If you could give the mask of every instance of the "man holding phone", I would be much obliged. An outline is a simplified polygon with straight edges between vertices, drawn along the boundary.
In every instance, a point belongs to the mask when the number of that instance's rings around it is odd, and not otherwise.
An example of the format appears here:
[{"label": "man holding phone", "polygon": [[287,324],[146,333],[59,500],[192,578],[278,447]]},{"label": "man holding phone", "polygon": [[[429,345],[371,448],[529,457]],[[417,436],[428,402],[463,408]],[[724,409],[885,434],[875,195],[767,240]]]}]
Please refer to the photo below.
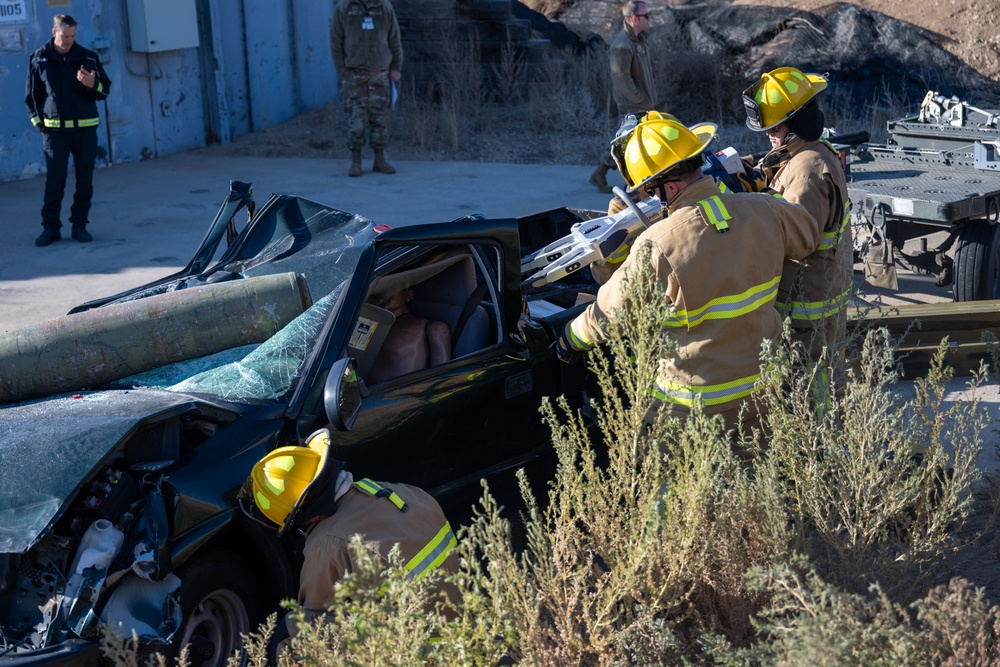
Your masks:
[{"label": "man holding phone", "polygon": [[61,239],[60,211],[67,178],[69,159],[72,154],[75,170],[76,188],[71,209],[72,238],[80,242],[90,242],[93,236],[86,230],[93,191],[93,175],[97,153],[98,101],[106,99],[111,83],[99,61],[97,54],[77,44],[75,39],[77,22],[68,14],[57,14],[53,21],[52,40],[32,54],[29,62],[25,100],[31,121],[42,135],[46,166],[46,180],[43,206],[41,211],[43,232],[35,241],[36,246],[46,246]]}]

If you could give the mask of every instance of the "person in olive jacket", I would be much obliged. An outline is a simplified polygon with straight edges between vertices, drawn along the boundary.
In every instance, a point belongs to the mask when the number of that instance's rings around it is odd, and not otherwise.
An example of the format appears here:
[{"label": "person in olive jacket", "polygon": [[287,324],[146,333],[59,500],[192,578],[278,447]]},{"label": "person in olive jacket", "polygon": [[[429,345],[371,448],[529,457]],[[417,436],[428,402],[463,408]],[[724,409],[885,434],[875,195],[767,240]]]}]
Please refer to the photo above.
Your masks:
[{"label": "person in olive jacket", "polygon": [[[613,98],[622,122],[627,115],[642,116],[654,107],[655,91],[650,49],[644,33],[650,28],[650,10],[648,4],[640,0],[627,0],[622,8],[624,24],[609,48],[609,61]],[[603,151],[597,167],[588,181],[604,194],[612,193],[612,189],[605,179],[608,171],[616,166],[609,151]]]},{"label": "person in olive jacket", "polygon": [[75,169],[76,187],[70,217],[73,239],[87,243],[93,239],[87,229],[93,191],[93,176],[98,147],[97,130],[99,123],[97,101],[106,99],[111,83],[100,62],[97,54],[76,43],[76,21],[68,14],[59,14],[54,17],[51,41],[30,55],[25,99],[31,122],[42,133],[46,167],[46,179],[43,206],[41,210],[43,233],[35,239],[36,246],[46,246],[61,239],[61,206],[67,178],[69,159],[72,154]]}]

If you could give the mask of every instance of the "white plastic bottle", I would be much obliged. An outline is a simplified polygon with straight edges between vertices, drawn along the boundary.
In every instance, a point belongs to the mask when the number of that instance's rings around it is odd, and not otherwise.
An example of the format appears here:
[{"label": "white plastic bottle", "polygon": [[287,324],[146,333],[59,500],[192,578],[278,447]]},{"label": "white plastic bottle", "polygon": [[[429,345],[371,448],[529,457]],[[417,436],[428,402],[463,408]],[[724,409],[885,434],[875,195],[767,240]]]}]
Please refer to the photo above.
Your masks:
[{"label": "white plastic bottle", "polygon": [[[69,612],[75,604],[84,582],[84,573],[87,569],[96,567],[101,572],[96,579],[102,583],[108,568],[122,545],[124,538],[123,532],[106,519],[98,519],[92,523],[82,537],[71,567],[68,572],[69,578],[64,595],[63,608]],[[95,596],[99,589],[99,583],[97,589],[93,592]]]}]

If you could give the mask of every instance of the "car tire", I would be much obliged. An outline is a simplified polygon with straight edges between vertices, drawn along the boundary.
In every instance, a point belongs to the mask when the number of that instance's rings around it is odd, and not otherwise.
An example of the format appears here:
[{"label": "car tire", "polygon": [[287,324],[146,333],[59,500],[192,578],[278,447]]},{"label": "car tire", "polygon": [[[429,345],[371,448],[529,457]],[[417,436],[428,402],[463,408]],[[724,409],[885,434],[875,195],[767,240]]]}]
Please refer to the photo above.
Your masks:
[{"label": "car tire", "polygon": [[956,252],[954,294],[955,301],[969,301],[995,299],[1000,297],[1000,225],[981,219],[967,221],[961,228]]},{"label": "car tire", "polygon": [[[242,635],[254,631],[262,620],[263,599],[255,584],[256,576],[244,560],[228,550],[212,548],[195,557],[194,561],[180,569],[177,573],[182,583],[178,594],[183,620],[169,651],[174,657],[179,656],[183,647],[189,644],[189,664],[193,667],[224,667],[235,652],[244,650]],[[245,664],[246,656],[243,652],[239,664]]]}]

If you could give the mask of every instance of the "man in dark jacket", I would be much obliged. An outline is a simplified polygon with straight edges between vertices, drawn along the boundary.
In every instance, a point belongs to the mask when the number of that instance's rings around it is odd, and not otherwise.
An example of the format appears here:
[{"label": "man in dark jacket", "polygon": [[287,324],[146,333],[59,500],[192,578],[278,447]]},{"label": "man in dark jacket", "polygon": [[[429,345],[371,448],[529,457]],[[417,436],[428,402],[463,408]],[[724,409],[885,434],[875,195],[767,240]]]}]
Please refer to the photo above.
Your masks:
[{"label": "man in dark jacket", "polygon": [[67,177],[69,157],[73,156],[76,180],[76,189],[70,217],[73,239],[87,243],[93,239],[86,229],[93,192],[93,175],[97,152],[97,129],[99,118],[96,101],[106,99],[111,83],[99,61],[97,54],[75,43],[77,22],[69,15],[59,14],[54,17],[51,41],[33,53],[30,59],[26,85],[26,102],[31,122],[42,133],[47,172],[43,206],[41,211],[43,232],[35,241],[36,246],[46,246],[61,239],[60,211]]}]

